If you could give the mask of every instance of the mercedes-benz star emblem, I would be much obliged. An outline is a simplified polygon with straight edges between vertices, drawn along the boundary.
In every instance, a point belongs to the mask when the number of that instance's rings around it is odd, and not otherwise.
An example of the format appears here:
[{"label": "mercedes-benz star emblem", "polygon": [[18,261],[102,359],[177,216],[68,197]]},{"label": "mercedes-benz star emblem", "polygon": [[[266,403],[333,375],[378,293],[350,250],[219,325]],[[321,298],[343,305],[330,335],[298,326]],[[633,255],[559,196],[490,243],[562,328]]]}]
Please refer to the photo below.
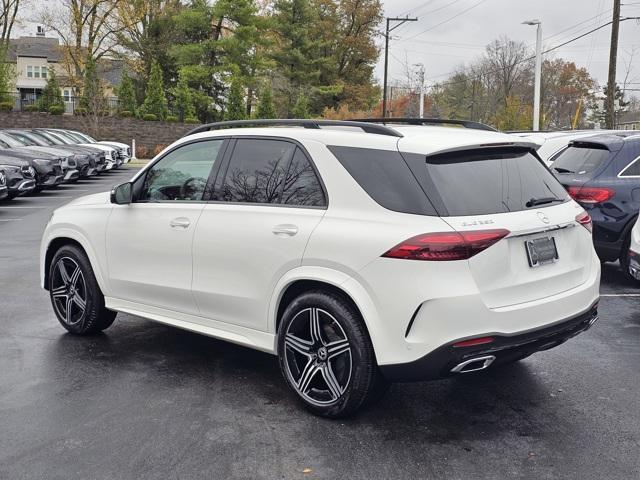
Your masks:
[{"label": "mercedes-benz star emblem", "polygon": [[548,217],[542,212],[537,212],[538,217],[543,223],[548,224],[550,221]]}]

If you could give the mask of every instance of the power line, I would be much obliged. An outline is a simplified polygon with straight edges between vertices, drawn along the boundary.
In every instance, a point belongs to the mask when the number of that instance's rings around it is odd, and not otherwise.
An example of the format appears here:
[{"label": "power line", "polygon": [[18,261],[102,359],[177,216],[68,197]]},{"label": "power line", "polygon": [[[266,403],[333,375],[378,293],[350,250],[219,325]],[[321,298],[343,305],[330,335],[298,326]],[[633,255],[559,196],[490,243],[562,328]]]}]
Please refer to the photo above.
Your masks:
[{"label": "power line", "polygon": [[425,30],[414,35],[402,41],[408,41],[414,38],[434,29],[457,18],[487,1],[488,0],[480,0],[480,1],[466,9],[449,18],[430,27]]},{"label": "power line", "polygon": [[[568,44],[578,40],[609,25],[614,22],[610,21],[587,32],[573,38],[561,44],[543,51],[542,54],[548,53],[558,49]],[[495,70],[471,76],[464,80],[445,82],[437,85],[442,86],[453,85],[463,83],[470,79],[474,80],[491,73],[496,73],[500,71],[500,68]],[[514,66],[527,62],[535,58],[535,56],[530,56],[515,63]],[[456,73],[456,71],[432,77],[431,79],[437,78],[445,76],[449,76]],[[640,17],[626,17],[619,20],[622,22],[627,20],[640,19]]]}]

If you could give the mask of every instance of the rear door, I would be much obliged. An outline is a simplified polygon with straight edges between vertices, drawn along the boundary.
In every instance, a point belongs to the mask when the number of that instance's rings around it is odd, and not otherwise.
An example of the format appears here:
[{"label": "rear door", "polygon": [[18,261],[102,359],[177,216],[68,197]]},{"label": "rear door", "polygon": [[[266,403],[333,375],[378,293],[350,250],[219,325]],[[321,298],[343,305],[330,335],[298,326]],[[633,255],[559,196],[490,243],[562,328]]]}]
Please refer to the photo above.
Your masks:
[{"label": "rear door", "polygon": [[508,230],[509,234],[502,240],[468,260],[472,275],[487,306],[491,308],[505,307],[546,297],[571,289],[585,282],[590,272],[592,247],[590,234],[575,219],[583,210],[569,198],[565,190],[532,152],[525,148],[486,148],[428,156],[403,154],[441,216],[456,231]]},{"label": "rear door", "polygon": [[310,158],[299,145],[286,139],[242,137],[235,141],[215,183],[213,199],[203,209],[193,242],[193,293],[201,314],[208,319],[266,331],[268,306],[275,284],[287,271],[300,265],[309,237],[325,213],[327,199],[320,180]]}]

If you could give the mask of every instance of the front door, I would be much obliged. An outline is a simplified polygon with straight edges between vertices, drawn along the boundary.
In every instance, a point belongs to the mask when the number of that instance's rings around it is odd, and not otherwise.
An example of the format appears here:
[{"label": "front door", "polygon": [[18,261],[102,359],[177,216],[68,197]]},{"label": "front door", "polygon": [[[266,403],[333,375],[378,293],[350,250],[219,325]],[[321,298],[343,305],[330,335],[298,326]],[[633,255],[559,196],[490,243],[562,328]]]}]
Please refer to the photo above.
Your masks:
[{"label": "front door", "polygon": [[288,270],[300,266],[306,245],[312,232],[321,220],[326,208],[326,197],[313,165],[301,148],[294,143],[278,139],[241,138],[236,141],[229,159],[220,171],[213,200],[204,206],[194,240],[194,266],[193,293],[202,315],[210,319],[264,331],[267,327],[268,308],[274,286]]},{"label": "front door", "polygon": [[204,197],[207,183],[221,151],[224,139],[197,141],[182,145],[164,155],[135,182],[133,203],[126,205],[114,205],[107,227],[106,245],[111,295],[116,298],[190,314],[198,314],[191,292],[192,270],[192,246],[195,229],[205,204]]}]

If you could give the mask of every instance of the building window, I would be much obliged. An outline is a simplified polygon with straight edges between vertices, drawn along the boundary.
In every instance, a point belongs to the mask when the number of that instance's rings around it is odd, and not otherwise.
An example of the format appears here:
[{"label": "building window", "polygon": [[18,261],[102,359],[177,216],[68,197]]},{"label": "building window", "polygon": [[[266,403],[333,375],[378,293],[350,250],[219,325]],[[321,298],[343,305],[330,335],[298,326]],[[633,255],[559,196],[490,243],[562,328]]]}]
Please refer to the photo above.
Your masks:
[{"label": "building window", "polygon": [[45,66],[42,66],[41,69],[41,74],[42,78],[47,78],[48,70],[49,69]]},{"label": "building window", "polygon": [[63,92],[63,96],[64,102],[69,102],[71,97],[71,91],[68,89],[64,89]]},{"label": "building window", "polygon": [[34,66],[34,78],[40,78],[40,67],[38,66]]},{"label": "building window", "polygon": [[33,67],[31,66],[27,66],[27,77],[32,78],[33,76]]}]

